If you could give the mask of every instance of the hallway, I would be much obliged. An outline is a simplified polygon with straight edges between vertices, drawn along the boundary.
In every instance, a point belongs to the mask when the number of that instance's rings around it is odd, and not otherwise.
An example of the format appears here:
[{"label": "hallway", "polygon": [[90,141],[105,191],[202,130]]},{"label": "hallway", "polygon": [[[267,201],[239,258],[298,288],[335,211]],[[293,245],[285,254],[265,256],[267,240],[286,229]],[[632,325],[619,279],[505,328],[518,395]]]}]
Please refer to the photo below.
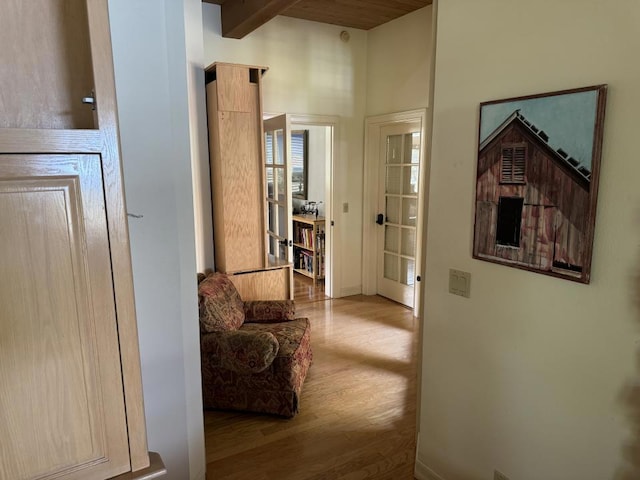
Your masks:
[{"label": "hallway", "polygon": [[290,421],[270,416],[236,412],[205,412],[205,426],[208,479],[296,480],[373,479],[403,480],[413,478],[416,425],[416,364],[417,324],[410,310],[378,296],[357,296],[321,301],[311,296],[306,301],[297,294],[297,314],[311,319],[314,361],[302,391],[299,414]]}]

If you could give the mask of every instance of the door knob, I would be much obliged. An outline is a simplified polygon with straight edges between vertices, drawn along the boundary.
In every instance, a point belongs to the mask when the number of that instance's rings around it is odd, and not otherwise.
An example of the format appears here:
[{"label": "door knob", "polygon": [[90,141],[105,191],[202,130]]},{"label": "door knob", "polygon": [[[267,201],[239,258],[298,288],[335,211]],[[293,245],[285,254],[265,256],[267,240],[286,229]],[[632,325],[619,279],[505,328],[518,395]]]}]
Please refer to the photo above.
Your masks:
[{"label": "door knob", "polygon": [[384,215],[381,213],[377,215],[376,223],[379,225],[383,225],[384,221]]}]

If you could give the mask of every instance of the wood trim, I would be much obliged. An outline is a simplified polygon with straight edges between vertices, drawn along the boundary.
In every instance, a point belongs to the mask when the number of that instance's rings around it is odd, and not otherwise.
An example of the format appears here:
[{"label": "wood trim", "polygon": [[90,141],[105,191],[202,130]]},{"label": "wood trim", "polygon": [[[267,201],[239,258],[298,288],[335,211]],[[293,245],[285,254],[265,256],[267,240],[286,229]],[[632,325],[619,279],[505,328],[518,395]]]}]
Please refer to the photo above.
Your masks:
[{"label": "wood trim", "polygon": [[131,466],[132,471],[141,470],[149,466],[139,350],[132,270],[122,168],[120,157],[114,73],[107,0],[87,0],[88,16],[97,105],[97,121],[104,138],[102,157],[102,163],[112,264],[114,292],[120,347]]},{"label": "wood trim", "polygon": [[588,239],[587,246],[592,253],[586,260],[584,268],[583,279],[584,283],[589,283],[592,263],[596,215],[597,211],[597,200],[598,194],[602,152],[603,148],[605,112],[608,87],[607,85],[599,85],[597,88],[598,93],[596,111],[596,117],[592,156],[592,168],[589,213],[589,220],[585,236]]}]

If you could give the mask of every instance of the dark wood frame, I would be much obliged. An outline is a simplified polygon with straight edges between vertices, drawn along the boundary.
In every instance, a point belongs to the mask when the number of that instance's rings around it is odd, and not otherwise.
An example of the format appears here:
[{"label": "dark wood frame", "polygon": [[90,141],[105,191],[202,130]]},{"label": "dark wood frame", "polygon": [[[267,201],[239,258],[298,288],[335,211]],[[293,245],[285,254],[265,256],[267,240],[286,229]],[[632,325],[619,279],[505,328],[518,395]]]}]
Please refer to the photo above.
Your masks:
[{"label": "dark wood frame", "polygon": [[[604,125],[607,85],[593,86],[484,102],[480,103],[478,129],[478,145],[474,208],[474,238],[472,248],[473,258],[588,284],[590,280],[595,223]],[[529,243],[522,243],[516,248],[520,253],[504,252],[503,246],[497,244],[494,236],[493,240],[495,253],[492,255],[486,251],[491,242],[490,230],[495,231],[495,225],[489,223],[483,214],[490,210],[493,220],[493,203],[496,196],[501,196],[508,186],[502,185],[489,175],[489,168],[493,169],[497,153],[490,150],[500,148],[501,134],[508,135],[507,128],[517,129],[511,125],[514,116],[518,118],[519,125],[516,134],[527,134],[531,143],[536,145],[535,162],[534,153],[528,154],[526,169],[534,175],[531,169],[537,168],[538,182],[546,181],[545,188],[554,189],[564,192],[557,184],[557,176],[552,175],[550,170],[545,170],[539,164],[541,158],[558,170],[563,170],[566,176],[572,175],[578,177],[582,174],[582,199],[586,198],[584,212],[580,211],[582,226],[578,237],[581,265],[562,264],[556,261],[556,250],[559,244],[558,238],[564,239],[560,246],[569,251],[573,246],[570,242],[575,242],[575,231],[571,240],[569,234],[561,233],[562,223],[568,223],[568,213],[557,205],[531,204],[531,211],[542,212],[549,208],[552,223],[546,223],[546,217],[535,217],[535,228],[529,228],[527,239]],[[548,143],[551,138],[543,130],[526,119],[519,109],[515,110],[519,102],[544,98],[553,101],[556,97],[576,94],[585,92],[595,92],[595,105],[590,170],[583,166],[581,171],[564,149],[552,146]],[[483,109],[503,103],[505,108],[515,108],[510,118],[506,117],[503,123],[488,133],[486,124],[483,140]],[[526,248],[536,253],[536,257],[530,257],[529,263],[522,260],[504,258],[509,255],[513,257],[520,255],[524,258]],[[572,112],[557,106],[552,110],[554,115],[566,115],[570,120]],[[525,184],[520,191],[524,199],[533,189],[534,179],[531,188]],[[552,242],[544,236],[545,242],[540,241],[540,231],[553,233]],[[554,107],[551,103],[543,105],[537,103],[539,109]],[[542,260],[541,251],[548,255]],[[495,113],[491,125],[495,124]],[[537,184],[539,191],[544,188]],[[520,232],[525,232],[523,224]],[[538,193],[539,198],[543,197],[542,193]],[[551,266],[547,265],[551,257]],[[540,172],[547,172],[546,177]],[[556,193],[556,198],[563,195]],[[577,228],[573,223],[570,228]]]}]

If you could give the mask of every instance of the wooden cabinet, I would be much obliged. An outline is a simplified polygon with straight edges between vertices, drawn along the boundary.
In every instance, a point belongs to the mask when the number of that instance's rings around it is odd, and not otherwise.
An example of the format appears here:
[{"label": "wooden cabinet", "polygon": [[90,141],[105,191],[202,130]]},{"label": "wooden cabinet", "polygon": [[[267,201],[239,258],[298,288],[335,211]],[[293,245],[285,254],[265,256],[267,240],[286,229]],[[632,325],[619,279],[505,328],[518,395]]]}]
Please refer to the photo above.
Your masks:
[{"label": "wooden cabinet", "polygon": [[[0,479],[65,479],[150,478],[164,473],[161,459],[147,451],[146,435],[129,245],[118,142],[107,0],[4,0],[0,6],[0,42],[11,47],[0,50],[0,104],[0,272],[0,340],[0,432]],[[81,100],[94,92],[99,104],[85,105]]]},{"label": "wooden cabinet", "polygon": [[325,218],[312,215],[294,215],[292,219],[293,221],[294,271],[309,277],[313,279],[314,285],[325,277]]},{"label": "wooden cabinet", "polygon": [[244,300],[272,299],[276,292],[284,292],[279,298],[293,298],[291,263],[276,261],[268,255],[266,233],[266,201],[263,159],[264,151],[261,94],[262,77],[267,68],[261,67],[219,63],[214,63],[205,70],[207,101],[215,261],[216,270],[231,275],[252,275],[235,281]]},{"label": "wooden cabinet", "polygon": [[280,300],[290,298],[290,293],[292,289],[292,273],[290,268],[285,268],[277,266],[254,272],[238,273],[230,276],[231,280],[240,294],[243,300]]}]

